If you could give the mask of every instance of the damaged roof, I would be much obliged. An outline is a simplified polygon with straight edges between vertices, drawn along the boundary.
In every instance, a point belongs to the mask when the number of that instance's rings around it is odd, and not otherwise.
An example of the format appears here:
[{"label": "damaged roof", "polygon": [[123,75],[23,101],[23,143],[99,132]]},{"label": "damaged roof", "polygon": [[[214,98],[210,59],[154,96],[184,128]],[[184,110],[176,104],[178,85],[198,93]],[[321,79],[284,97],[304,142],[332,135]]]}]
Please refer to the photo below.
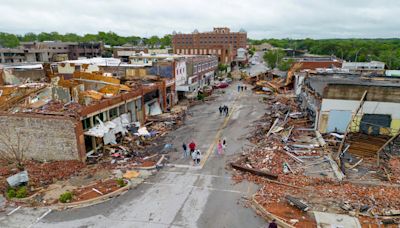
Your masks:
[{"label": "damaged roof", "polygon": [[381,77],[361,77],[360,75],[350,74],[325,74],[321,75],[312,75],[307,78],[306,83],[313,90],[321,96],[322,96],[325,88],[330,84],[344,84],[348,85],[367,86],[395,87],[400,87],[400,79],[392,79]]}]

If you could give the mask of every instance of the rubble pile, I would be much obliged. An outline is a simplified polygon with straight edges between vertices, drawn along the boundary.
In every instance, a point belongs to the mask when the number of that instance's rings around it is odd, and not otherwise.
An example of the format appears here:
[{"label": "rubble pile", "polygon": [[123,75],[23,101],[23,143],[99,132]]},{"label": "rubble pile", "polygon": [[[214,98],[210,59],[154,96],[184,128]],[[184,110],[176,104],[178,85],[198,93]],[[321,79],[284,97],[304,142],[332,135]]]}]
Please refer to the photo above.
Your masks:
[{"label": "rubble pile", "polygon": [[400,158],[398,157],[394,157],[389,160],[389,168],[392,174],[391,176],[392,180],[398,183],[400,183]]},{"label": "rubble pile", "polygon": [[[69,178],[74,175],[76,175],[86,167],[84,163],[77,161],[70,160],[72,161],[60,161],[48,162],[42,163],[34,161],[25,161],[25,170],[27,170],[29,177],[29,186],[34,188],[38,188],[45,187],[59,180],[65,180]],[[0,191],[3,192],[6,190],[6,178],[19,172],[20,171],[12,166],[1,165],[0,174]],[[0,163],[1,164],[5,163]]]},{"label": "rubble pile", "polygon": [[[245,179],[261,185],[261,189],[254,196],[257,201],[268,210],[274,208],[278,205],[285,207],[294,207],[290,204],[286,197],[295,197],[316,210],[337,213],[360,214],[368,217],[379,216],[390,216],[400,214],[400,187],[393,184],[400,174],[400,159],[392,158],[388,164],[392,182],[376,179],[385,175],[377,175],[384,172],[375,165],[376,161],[370,158],[354,159],[351,164],[346,163],[350,175],[342,179],[340,170],[332,156],[332,150],[336,150],[338,143],[334,142],[335,137],[327,135],[323,136],[318,132],[310,128],[311,124],[305,115],[299,110],[293,97],[281,95],[273,98],[268,97],[263,100],[271,111],[266,113],[260,120],[254,123],[254,129],[248,139],[257,146],[243,152],[241,157],[231,164],[235,170],[234,181],[239,182]],[[260,174],[267,173],[271,175],[277,175],[277,180],[257,174],[258,170]],[[236,166],[244,167],[246,172],[236,170]],[[364,178],[369,184],[361,182]],[[362,170],[362,175],[358,173],[358,169]],[[285,215],[280,214],[276,215],[285,218]],[[357,167],[351,166],[361,164]]]}]

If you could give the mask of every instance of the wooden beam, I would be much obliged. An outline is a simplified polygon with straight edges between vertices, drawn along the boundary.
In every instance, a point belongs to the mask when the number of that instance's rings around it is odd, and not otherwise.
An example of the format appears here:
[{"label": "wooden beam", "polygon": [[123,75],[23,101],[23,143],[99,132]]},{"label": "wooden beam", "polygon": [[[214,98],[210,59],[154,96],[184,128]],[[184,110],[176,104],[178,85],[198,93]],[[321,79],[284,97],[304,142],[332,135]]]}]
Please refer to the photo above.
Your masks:
[{"label": "wooden beam", "polygon": [[396,134],[392,136],[389,140],[385,142],[385,144],[381,146],[377,152],[377,164],[379,167],[380,160],[379,155],[380,157],[380,152],[390,143],[397,138],[400,134],[400,129]]},{"label": "wooden beam", "polygon": [[278,226],[278,227],[289,228],[295,228],[295,227],[289,224],[281,218],[273,214],[268,211],[256,200],[254,195],[253,194],[252,200],[253,204],[252,204],[256,210],[260,211],[263,216],[265,220],[270,221],[273,219],[275,219]]},{"label": "wooden beam", "polygon": [[353,122],[357,115],[359,111],[362,107],[365,101],[366,96],[368,92],[369,91],[365,90],[363,95],[360,100],[358,108],[357,108],[355,113],[348,125],[345,132],[344,136],[339,147],[338,152],[337,159],[335,160],[338,160],[339,156],[342,151],[344,144],[346,138],[349,131],[351,127],[352,122]]},{"label": "wooden beam", "polygon": [[248,168],[234,163],[231,163],[231,166],[235,169],[242,171],[248,172],[258,176],[267,177],[265,178],[276,180],[278,179],[278,175],[270,173],[265,171],[257,170],[252,168]]},{"label": "wooden beam", "polygon": [[277,124],[279,120],[279,118],[276,118],[273,124],[270,128],[266,136],[269,137],[269,135],[270,135],[272,131],[275,127]]}]

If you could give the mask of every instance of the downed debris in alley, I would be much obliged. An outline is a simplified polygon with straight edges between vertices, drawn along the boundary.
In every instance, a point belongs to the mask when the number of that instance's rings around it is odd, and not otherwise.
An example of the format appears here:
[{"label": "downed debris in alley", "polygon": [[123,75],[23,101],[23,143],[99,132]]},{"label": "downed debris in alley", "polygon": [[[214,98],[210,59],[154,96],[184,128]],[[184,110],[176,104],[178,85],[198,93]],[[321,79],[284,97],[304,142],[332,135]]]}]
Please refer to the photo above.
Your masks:
[{"label": "downed debris in alley", "polygon": [[[312,128],[312,121],[301,111],[292,95],[288,93],[274,96],[264,96],[262,100],[267,106],[267,113],[254,123],[254,128],[248,139],[256,146],[245,150],[239,158],[231,163],[235,173],[233,179],[238,182],[246,179],[261,185],[260,189],[254,196],[254,200],[260,204],[268,213],[295,227],[305,227],[315,224],[315,219],[308,212],[315,211],[343,214],[357,216],[362,224],[376,224],[375,217],[382,221],[390,218],[395,223],[400,223],[400,218],[396,217],[400,207],[400,188],[399,181],[400,161],[398,157],[392,156],[388,162],[379,167],[374,157],[363,156],[359,153],[350,153],[354,151],[360,151],[356,139],[362,137],[356,134],[350,134],[348,144],[347,148],[350,152],[342,159],[343,163],[342,168],[335,159],[333,151],[337,151],[340,141],[340,135],[322,134]],[[374,152],[378,150],[380,146],[374,146]],[[269,180],[271,176],[276,177],[273,181]],[[352,150],[352,142],[356,142]],[[377,141],[376,136],[371,142]]]}]

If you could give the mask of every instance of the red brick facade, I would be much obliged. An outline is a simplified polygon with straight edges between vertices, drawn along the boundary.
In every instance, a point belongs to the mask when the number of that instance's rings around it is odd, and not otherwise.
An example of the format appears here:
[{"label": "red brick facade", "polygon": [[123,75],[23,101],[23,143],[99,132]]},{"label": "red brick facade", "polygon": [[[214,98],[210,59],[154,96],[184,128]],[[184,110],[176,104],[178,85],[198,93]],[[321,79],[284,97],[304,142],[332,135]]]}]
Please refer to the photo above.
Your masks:
[{"label": "red brick facade", "polygon": [[230,64],[234,59],[237,54],[237,48],[246,48],[247,42],[247,32],[230,32],[230,28],[215,28],[212,32],[199,33],[185,34],[175,34],[172,39],[173,50],[175,54],[194,55],[217,55],[220,63]]}]

